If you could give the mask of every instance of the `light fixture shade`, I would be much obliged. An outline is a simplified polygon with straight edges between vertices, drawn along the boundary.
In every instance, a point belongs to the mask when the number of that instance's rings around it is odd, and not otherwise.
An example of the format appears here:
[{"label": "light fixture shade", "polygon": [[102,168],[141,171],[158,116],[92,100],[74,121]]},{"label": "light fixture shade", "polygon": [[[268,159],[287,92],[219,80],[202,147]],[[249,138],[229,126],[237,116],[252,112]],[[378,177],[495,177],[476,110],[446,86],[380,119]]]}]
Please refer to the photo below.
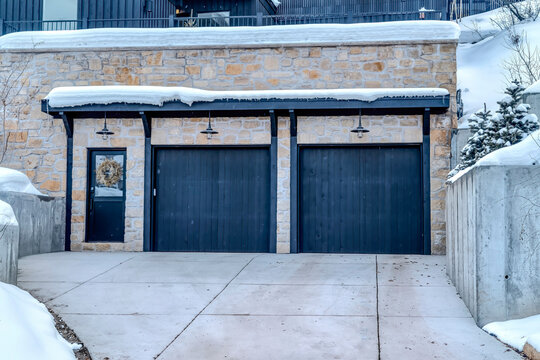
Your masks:
[{"label": "light fixture shade", "polygon": [[215,135],[219,133],[219,132],[213,129],[211,125],[211,117],[209,112],[208,124],[208,128],[200,132],[203,134],[206,134],[209,141],[210,140],[211,140],[213,135]]},{"label": "light fixture shade", "polygon": [[359,114],[359,118],[358,127],[355,128],[351,130],[352,133],[356,133],[359,138],[363,138],[362,137],[364,133],[368,133],[369,131],[368,129],[363,127],[362,124],[362,114],[360,109]]},{"label": "light fixture shade", "polygon": [[110,136],[114,135],[114,132],[110,131],[107,127],[106,116],[105,114],[104,125],[104,126],[102,130],[96,132],[97,135],[101,135],[103,140],[107,140],[109,137]]}]

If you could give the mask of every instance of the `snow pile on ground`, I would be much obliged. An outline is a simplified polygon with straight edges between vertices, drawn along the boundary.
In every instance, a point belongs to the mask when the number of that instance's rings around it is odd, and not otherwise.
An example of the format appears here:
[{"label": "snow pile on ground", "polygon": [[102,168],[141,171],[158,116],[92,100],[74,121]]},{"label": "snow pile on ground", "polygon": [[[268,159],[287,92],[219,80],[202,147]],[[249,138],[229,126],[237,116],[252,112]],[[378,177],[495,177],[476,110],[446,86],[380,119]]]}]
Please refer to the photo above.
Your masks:
[{"label": "snow pile on ground", "polygon": [[485,156],[476,163],[476,166],[503,165],[520,165],[524,166],[529,165],[540,165],[540,129],[530,135],[522,141],[512,146],[504,147]]},{"label": "snow pile on ground", "polygon": [[50,360],[74,360],[73,348],[78,348],[78,344],[71,345],[57,332],[53,318],[44,305],[39,302],[26,292],[14,286],[0,282],[0,358],[12,360],[27,360],[31,359]]},{"label": "snow pile on ground", "polygon": [[18,225],[15,215],[12,208],[9,204],[5,202],[0,200],[0,225]]},{"label": "snow pile on ground", "polygon": [[27,176],[21,172],[8,168],[0,167],[0,191],[4,191],[19,192],[37,195],[43,195],[32,184]]},{"label": "snow pile on ground", "polygon": [[491,153],[480,159],[476,164],[458,172],[447,181],[449,183],[453,183],[477,166],[506,165],[526,166],[531,165],[540,165],[540,129],[531,134],[522,141],[514,145],[502,148]]},{"label": "snow pile on ground", "polygon": [[[540,94],[540,80],[533,84],[524,91],[524,94]],[[539,113],[538,115],[540,115]]]},{"label": "snow pile on ground", "polygon": [[82,86],[80,87],[61,87],[53,89],[46,98],[50,107],[69,107],[96,104],[108,104],[117,103],[140,104],[160,106],[167,102],[180,101],[190,106],[196,102],[210,102],[218,100],[251,100],[274,99],[320,99],[355,100],[371,102],[381,98],[402,98],[445,96],[450,95],[446,89],[430,88],[389,89],[355,89],[313,90],[274,90],[252,91],[210,91],[192,88],[180,87],[134,86]]},{"label": "snow pile on ground", "polygon": [[540,331],[537,332],[527,337],[527,342],[535,349],[540,352]]},{"label": "snow pile on ground", "polygon": [[323,24],[247,27],[192,28],[140,29],[126,29],[114,28],[60,31],[18,32],[0,37],[0,50],[33,49],[52,49],[111,48],[180,48],[231,47],[244,47],[248,46],[263,47],[274,45],[282,46],[287,45],[342,45],[387,42],[438,41],[457,41],[460,33],[459,26],[452,22],[438,21],[404,21],[398,22],[354,24]]},{"label": "snow pile on ground", "polygon": [[459,23],[461,31],[460,39],[460,43],[473,43],[489,36],[496,35],[501,29],[491,20],[497,18],[501,13],[501,8],[497,8],[497,9],[475,15],[464,17]]},{"label": "snow pile on ground", "polygon": [[[514,53],[507,45],[508,31],[499,31],[494,35],[474,44],[459,44],[457,52],[458,71],[457,69],[458,89],[462,89],[462,94],[464,105],[464,118],[483,108],[485,102],[488,109],[494,110],[498,108],[497,103],[504,95],[504,87],[508,84],[503,67],[503,63],[511,58]],[[540,18],[536,21],[516,25],[516,33],[521,34],[524,30],[532,47],[538,46],[540,49]],[[466,127],[465,123],[459,127]],[[468,21],[467,17],[463,21]]]},{"label": "snow pile on ground", "polygon": [[536,315],[524,319],[512,320],[501,322],[495,322],[488,324],[483,327],[483,330],[497,337],[502,342],[522,352],[525,344],[530,337],[531,342],[528,343],[536,349],[540,349],[538,341],[540,337],[540,315]]}]

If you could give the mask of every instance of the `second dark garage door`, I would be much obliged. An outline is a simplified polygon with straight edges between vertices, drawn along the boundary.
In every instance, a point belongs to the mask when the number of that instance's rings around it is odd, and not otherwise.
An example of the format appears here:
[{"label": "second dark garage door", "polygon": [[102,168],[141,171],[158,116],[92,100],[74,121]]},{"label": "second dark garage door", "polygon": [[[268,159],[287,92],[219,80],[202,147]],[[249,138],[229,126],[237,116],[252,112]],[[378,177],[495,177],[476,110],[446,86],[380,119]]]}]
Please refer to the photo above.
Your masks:
[{"label": "second dark garage door", "polygon": [[191,148],[156,148],[155,153],[155,172],[154,185],[156,192],[154,223],[154,251],[259,252],[269,252],[270,170],[270,157],[268,148],[239,148],[193,147]]},{"label": "second dark garage door", "polygon": [[421,161],[420,146],[363,146],[361,147],[301,147],[299,157],[299,231],[301,252],[332,253],[375,253],[398,254],[423,254],[422,225],[423,221]]}]

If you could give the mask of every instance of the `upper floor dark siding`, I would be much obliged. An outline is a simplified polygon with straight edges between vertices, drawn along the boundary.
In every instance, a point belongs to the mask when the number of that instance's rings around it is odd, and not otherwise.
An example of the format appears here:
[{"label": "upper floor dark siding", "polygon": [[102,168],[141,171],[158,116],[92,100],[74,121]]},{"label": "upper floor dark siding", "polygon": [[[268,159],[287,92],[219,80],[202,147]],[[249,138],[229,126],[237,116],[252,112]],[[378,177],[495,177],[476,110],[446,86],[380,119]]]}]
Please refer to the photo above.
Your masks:
[{"label": "upper floor dark siding", "polygon": [[8,21],[18,21],[41,20],[42,16],[42,0],[0,0],[0,19]]},{"label": "upper floor dark siding", "polygon": [[78,15],[79,19],[117,19],[150,18],[166,18],[170,15],[174,15],[175,7],[167,0],[153,0],[151,12],[146,11],[145,6],[146,0],[102,0],[98,1],[78,0]]},{"label": "upper floor dark siding", "polygon": [[[152,9],[151,13],[145,10],[145,0],[102,0],[96,1],[78,0],[78,19],[114,19],[137,18],[166,18],[170,15],[174,15],[175,7],[167,0],[153,0]],[[7,21],[16,21],[41,20],[43,12],[43,0],[0,0],[0,19]]]}]

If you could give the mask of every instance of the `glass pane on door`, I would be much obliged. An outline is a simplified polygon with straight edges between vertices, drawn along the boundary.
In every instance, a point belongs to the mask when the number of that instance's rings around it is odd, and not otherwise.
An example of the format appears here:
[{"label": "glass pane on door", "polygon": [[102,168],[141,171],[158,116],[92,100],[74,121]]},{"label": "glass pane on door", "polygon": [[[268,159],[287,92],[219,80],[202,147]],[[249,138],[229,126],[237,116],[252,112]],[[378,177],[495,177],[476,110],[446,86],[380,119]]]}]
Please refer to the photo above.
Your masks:
[{"label": "glass pane on door", "polygon": [[124,187],[124,155],[100,154],[95,156],[95,197],[123,197]]}]

